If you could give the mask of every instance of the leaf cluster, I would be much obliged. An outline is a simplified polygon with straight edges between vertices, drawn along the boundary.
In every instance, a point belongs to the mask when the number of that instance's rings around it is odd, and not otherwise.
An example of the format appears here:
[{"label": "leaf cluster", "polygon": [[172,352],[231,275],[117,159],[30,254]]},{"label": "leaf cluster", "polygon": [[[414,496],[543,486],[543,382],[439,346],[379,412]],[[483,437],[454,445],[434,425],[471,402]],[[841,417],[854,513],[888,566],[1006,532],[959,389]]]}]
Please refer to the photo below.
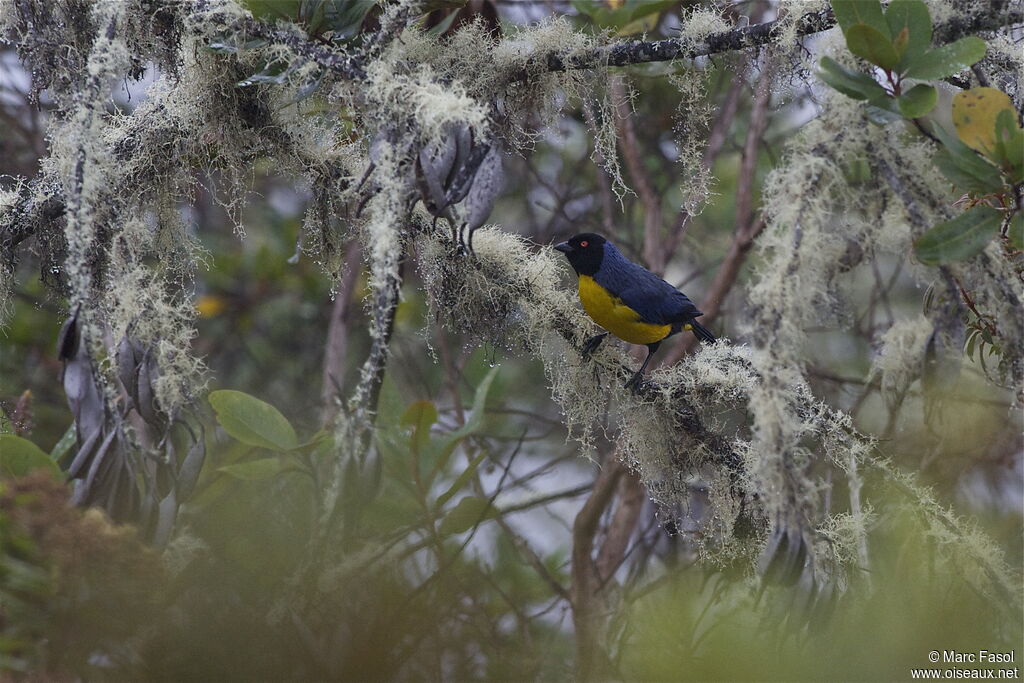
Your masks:
[{"label": "leaf cluster", "polygon": [[934,80],[948,77],[984,58],[986,50],[985,42],[975,37],[966,37],[949,44],[935,48],[931,47],[933,27],[927,6],[920,0],[894,0],[884,12],[878,0],[832,0],[833,10],[842,29],[850,52],[883,70],[885,83],[879,83],[873,74],[847,69],[831,58],[822,57],[820,78],[831,87],[852,98],[869,102],[869,114],[875,122],[884,123],[901,118],[913,119],[926,115],[936,106],[938,94],[934,86],[922,82],[907,88],[906,80]]},{"label": "leaf cluster", "polygon": [[1019,201],[1020,190],[1024,177],[1024,132],[1012,103],[1006,94],[993,88],[979,87],[957,93],[953,98],[952,113],[957,135],[953,137],[937,125],[934,130],[944,146],[934,157],[934,162],[945,177],[966,193],[967,210],[958,216],[931,229],[915,243],[915,256],[926,265],[941,265],[967,259],[977,254],[998,235],[1004,235],[1010,248],[1018,251],[1024,249],[1024,220]]}]

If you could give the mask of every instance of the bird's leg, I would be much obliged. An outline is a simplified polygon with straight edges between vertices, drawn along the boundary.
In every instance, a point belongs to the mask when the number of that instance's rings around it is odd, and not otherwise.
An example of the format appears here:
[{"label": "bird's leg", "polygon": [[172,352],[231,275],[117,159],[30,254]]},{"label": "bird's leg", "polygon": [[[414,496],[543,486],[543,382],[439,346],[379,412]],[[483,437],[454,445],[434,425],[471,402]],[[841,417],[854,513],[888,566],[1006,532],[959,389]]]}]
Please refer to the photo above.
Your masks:
[{"label": "bird's leg", "polygon": [[582,349],[582,354],[584,358],[589,358],[592,353],[596,350],[608,335],[608,332],[604,332],[589,339],[584,345]]},{"label": "bird's leg", "polygon": [[453,253],[460,255],[464,253],[462,245],[461,231],[460,231],[458,223],[453,220],[446,214],[445,218],[450,224]]},{"label": "bird's leg", "polygon": [[648,354],[639,370],[634,375],[626,384],[626,388],[630,389],[636,394],[643,383],[644,372],[654,354],[660,345],[660,341],[647,345],[648,349]]}]

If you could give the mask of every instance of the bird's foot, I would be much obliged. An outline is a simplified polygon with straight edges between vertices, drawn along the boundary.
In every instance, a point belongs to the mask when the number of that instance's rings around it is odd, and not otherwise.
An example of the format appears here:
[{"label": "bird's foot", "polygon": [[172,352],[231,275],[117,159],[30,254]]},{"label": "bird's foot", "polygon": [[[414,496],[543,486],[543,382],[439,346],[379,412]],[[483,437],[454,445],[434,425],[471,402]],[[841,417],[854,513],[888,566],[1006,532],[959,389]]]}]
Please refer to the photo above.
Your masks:
[{"label": "bird's foot", "polygon": [[629,389],[633,394],[640,394],[646,382],[643,372],[638,372],[634,374],[632,378],[626,383],[625,388]]},{"label": "bird's foot", "polygon": [[608,334],[607,332],[605,333],[599,334],[589,339],[584,345],[582,349],[582,354],[584,358],[589,358],[598,348]]}]

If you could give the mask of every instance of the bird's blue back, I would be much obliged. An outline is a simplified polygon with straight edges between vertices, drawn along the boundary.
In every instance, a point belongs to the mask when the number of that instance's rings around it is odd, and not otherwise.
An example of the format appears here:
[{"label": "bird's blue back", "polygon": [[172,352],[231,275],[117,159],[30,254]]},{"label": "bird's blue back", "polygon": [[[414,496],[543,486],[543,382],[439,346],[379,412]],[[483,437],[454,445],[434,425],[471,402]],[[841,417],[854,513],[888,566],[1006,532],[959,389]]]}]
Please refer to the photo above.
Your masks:
[{"label": "bird's blue back", "polygon": [[640,315],[647,323],[666,324],[689,321],[702,314],[688,297],[647,269],[630,261],[610,242],[605,242],[603,259],[600,267],[593,277],[595,281]]}]

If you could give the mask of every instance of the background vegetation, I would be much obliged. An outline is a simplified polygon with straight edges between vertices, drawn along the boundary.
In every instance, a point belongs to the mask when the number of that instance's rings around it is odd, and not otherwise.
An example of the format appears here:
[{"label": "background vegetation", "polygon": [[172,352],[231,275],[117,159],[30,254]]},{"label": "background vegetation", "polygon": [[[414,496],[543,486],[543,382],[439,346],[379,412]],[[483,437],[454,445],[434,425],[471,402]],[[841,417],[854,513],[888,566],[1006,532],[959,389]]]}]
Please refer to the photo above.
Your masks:
[{"label": "background vegetation", "polygon": [[[0,296],[0,668],[36,680],[562,680],[907,680],[932,650],[1019,651],[1024,492],[1022,251],[1021,9],[1018,3],[927,2],[731,3],[668,0],[403,2],[255,0],[194,3],[0,0]],[[600,232],[691,296],[723,343],[698,350],[687,334],[666,345],[643,393],[622,389],[643,354],[615,345],[584,361],[578,348],[593,329],[579,311],[569,266],[546,246],[582,231]],[[457,249],[448,224],[477,227],[473,254]],[[434,173],[435,158],[471,134],[451,172]],[[444,207],[463,179],[466,199]]]}]

